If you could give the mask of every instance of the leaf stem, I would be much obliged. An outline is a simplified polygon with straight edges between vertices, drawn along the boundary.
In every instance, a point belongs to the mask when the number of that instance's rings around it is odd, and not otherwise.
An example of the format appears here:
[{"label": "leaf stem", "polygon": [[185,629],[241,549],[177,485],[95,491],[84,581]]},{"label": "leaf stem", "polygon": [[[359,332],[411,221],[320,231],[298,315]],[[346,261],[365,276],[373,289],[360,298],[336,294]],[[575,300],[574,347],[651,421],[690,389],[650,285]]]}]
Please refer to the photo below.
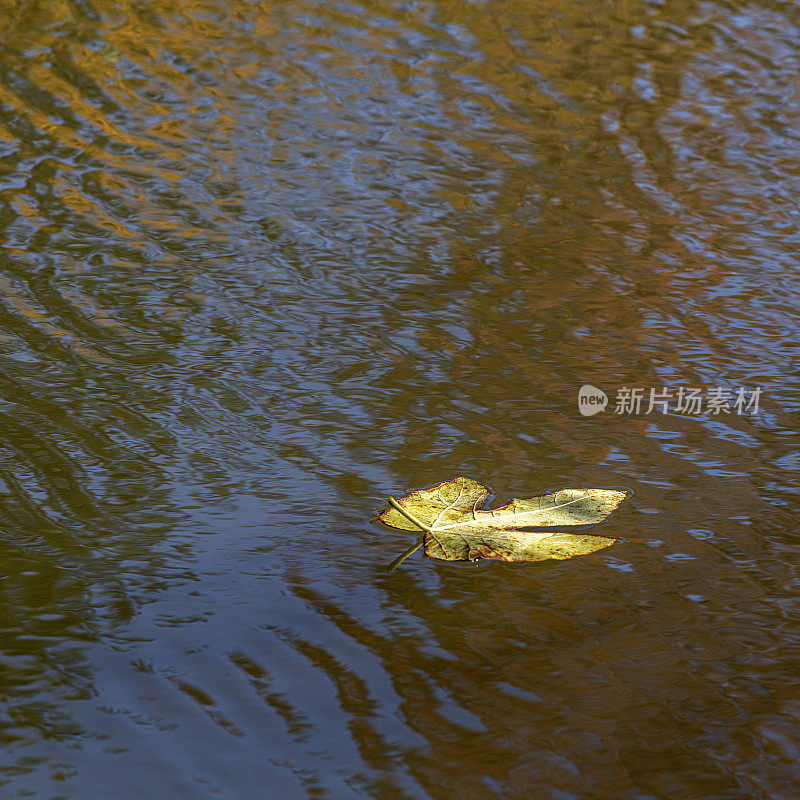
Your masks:
[{"label": "leaf stem", "polygon": [[422,530],[427,533],[433,533],[433,529],[426,525],[418,519],[410,512],[400,505],[398,501],[393,497],[389,497],[388,501],[391,506],[410,521],[417,525]]}]

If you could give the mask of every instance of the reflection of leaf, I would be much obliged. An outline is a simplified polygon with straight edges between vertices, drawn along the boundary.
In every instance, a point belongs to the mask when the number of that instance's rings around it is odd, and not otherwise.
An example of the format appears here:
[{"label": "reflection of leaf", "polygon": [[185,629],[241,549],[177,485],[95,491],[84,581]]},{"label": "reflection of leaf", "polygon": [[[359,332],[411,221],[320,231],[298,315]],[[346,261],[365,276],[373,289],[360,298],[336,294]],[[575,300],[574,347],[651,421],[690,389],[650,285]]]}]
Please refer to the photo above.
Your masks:
[{"label": "reflection of leaf", "polygon": [[[422,533],[421,542],[428,556],[449,561],[475,560],[479,557],[509,561],[561,560],[596,551],[613,544],[616,540],[585,533],[585,528],[603,521],[631,494],[627,491],[607,489],[567,489],[524,500],[515,499],[495,510],[482,509],[489,493],[486,487],[468,478],[459,477],[432,487],[412,492],[400,500],[389,499],[390,506],[380,513],[376,519],[392,527]],[[394,563],[395,567],[411,550]]]}]

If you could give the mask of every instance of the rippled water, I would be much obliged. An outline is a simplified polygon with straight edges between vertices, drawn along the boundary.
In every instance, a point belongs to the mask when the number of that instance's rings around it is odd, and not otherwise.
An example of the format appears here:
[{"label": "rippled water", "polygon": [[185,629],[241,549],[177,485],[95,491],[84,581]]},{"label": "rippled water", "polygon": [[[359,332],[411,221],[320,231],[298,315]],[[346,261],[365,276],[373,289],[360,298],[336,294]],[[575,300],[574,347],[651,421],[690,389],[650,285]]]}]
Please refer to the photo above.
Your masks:
[{"label": "rippled water", "polygon": [[[383,798],[597,800],[796,800],[800,783],[800,600],[800,388],[798,324],[800,313],[800,11],[794,3],[686,2],[255,2],[240,0],[7,0],[0,10],[0,625],[0,779],[3,798]],[[415,555],[392,574],[383,569],[410,541],[368,522],[386,496],[462,474],[486,481],[502,499],[562,486],[631,486],[637,495],[604,529],[623,540],[602,553],[561,563],[451,566]],[[763,387],[758,414],[578,414],[577,391],[585,382],[601,387]]]}]

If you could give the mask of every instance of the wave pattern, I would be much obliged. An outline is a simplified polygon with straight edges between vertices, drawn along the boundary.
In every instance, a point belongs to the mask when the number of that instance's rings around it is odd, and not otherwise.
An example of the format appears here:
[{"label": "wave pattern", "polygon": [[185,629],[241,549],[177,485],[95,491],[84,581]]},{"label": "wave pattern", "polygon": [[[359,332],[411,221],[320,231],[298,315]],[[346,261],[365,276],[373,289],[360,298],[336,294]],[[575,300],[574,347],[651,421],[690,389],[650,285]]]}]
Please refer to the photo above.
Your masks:
[{"label": "wave pattern", "polygon": [[[0,12],[0,465],[1,780],[4,797],[117,797],[512,798],[656,798],[793,799],[796,795],[796,542],[798,438],[798,174],[790,155],[797,144],[798,14],[789,4],[531,2],[314,2],[19,0]],[[408,542],[366,524],[385,496],[458,474],[469,474],[511,495],[571,484],[632,486],[637,504],[611,524],[624,543],[584,560],[516,569],[406,562],[398,573],[381,570]],[[574,396],[585,382],[613,391],[624,386],[763,386],[759,415],[578,415]]]}]

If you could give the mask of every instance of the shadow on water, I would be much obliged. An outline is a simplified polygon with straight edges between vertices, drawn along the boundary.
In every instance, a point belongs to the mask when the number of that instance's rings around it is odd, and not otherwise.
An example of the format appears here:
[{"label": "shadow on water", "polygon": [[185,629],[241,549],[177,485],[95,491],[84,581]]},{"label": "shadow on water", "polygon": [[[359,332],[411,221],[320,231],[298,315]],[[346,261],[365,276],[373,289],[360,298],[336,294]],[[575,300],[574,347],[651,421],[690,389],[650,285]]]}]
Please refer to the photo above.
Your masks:
[{"label": "shadow on water", "polygon": [[[659,798],[794,799],[798,780],[795,700],[798,472],[798,278],[797,139],[798,14],[788,4],[433,2],[66,1],[9,3],[0,13],[0,607],[3,797],[209,797],[530,798]],[[413,540],[368,523],[387,495],[464,474],[493,486],[501,500],[566,485],[631,486],[637,497],[599,532],[621,541],[600,553],[559,563],[450,565],[414,555],[392,574],[383,567]],[[764,387],[759,413],[645,414],[649,387]],[[587,382],[613,395],[623,387],[645,387],[643,413],[579,416],[576,392]]]}]

